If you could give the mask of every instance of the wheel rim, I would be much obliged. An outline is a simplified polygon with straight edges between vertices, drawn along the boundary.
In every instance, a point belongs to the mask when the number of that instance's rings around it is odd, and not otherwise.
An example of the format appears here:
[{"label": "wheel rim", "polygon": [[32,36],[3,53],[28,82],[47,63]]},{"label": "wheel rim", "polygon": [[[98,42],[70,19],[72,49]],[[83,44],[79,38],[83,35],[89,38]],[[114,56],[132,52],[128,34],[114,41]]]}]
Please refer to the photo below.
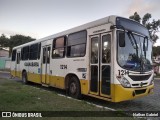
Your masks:
[{"label": "wheel rim", "polygon": [[77,90],[76,84],[73,82],[70,84],[70,92],[71,94],[75,94]]}]

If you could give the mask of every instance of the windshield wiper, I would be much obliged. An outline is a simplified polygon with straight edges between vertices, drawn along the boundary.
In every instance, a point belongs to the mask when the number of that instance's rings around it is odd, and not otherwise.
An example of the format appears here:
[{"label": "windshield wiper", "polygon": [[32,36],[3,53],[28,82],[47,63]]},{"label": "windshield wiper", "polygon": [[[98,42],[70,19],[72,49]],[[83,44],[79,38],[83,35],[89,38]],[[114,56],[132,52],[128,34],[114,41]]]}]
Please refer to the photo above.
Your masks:
[{"label": "windshield wiper", "polygon": [[[146,60],[146,52],[148,49],[148,37],[146,37],[148,36],[144,37],[143,45],[143,49],[145,58]],[[147,48],[145,45],[146,39],[147,41]]]},{"label": "windshield wiper", "polygon": [[[136,49],[136,54],[138,59],[139,59],[139,56],[138,56],[138,45],[137,45],[137,42],[133,34],[131,31],[128,31],[128,36],[130,40],[132,45],[134,47],[134,49]],[[142,56],[140,56],[140,60],[137,61],[140,63],[140,71],[143,72],[143,60],[142,60]],[[133,38],[133,41],[132,41],[132,38]],[[133,37],[131,38],[131,37]],[[133,41],[135,41],[133,42]],[[136,48],[135,48],[136,47]]]},{"label": "windshield wiper", "polygon": [[[130,31],[127,32],[127,34],[134,49],[136,49],[136,54],[138,58],[138,46],[137,46],[137,43],[135,38],[132,32]],[[131,37],[132,36],[132,38]],[[132,39],[133,38],[133,40]],[[135,47],[137,47],[135,48]],[[133,41],[134,41],[134,42]]]}]

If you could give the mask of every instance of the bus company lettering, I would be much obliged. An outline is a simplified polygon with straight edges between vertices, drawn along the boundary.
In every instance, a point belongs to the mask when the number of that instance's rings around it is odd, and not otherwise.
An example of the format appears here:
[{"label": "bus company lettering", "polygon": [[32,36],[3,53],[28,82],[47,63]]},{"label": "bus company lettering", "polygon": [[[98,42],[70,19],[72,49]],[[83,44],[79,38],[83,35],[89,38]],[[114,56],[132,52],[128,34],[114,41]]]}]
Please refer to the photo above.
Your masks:
[{"label": "bus company lettering", "polygon": [[103,30],[103,32],[107,30],[105,29],[100,29],[102,30],[97,30],[92,32],[95,33],[102,32]]},{"label": "bus company lettering", "polygon": [[39,64],[38,62],[25,62],[24,65],[27,66],[37,66],[38,68]]}]

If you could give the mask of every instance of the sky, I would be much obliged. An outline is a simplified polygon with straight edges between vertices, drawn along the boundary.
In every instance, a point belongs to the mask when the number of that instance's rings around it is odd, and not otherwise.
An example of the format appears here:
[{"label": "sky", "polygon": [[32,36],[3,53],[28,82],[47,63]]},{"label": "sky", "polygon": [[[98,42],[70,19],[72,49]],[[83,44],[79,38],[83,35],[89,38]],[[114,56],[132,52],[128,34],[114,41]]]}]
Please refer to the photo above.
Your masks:
[{"label": "sky", "polygon": [[[141,17],[147,13],[151,13],[153,19],[157,20],[160,19],[160,0],[0,0],[0,34],[4,34],[8,36],[19,34],[30,36],[37,39],[45,37],[65,30],[84,24],[110,15],[116,15],[128,18],[129,16],[133,15],[136,10]],[[160,39],[158,39],[156,45],[160,45]],[[160,37],[160,31],[157,35]]]}]

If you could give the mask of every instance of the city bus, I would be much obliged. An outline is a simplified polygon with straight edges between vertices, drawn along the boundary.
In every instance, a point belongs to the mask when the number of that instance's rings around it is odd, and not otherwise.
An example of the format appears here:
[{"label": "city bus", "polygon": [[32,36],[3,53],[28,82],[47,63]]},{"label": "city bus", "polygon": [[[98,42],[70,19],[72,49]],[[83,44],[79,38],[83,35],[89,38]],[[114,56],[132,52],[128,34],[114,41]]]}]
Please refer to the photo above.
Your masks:
[{"label": "city bus", "polygon": [[108,101],[115,102],[119,102],[134,99],[139,97],[146,96],[153,93],[154,84],[153,79],[154,73],[152,67],[152,41],[150,37],[149,32],[145,27],[136,21],[121,17],[113,15],[107,17],[76,27],[59,33],[18,46],[13,48],[12,52],[11,65],[11,74],[12,76],[21,78],[24,84],[28,82],[32,82],[40,84],[43,86],[64,89],[68,95],[74,98],[79,98],[83,95],[89,96]]}]

